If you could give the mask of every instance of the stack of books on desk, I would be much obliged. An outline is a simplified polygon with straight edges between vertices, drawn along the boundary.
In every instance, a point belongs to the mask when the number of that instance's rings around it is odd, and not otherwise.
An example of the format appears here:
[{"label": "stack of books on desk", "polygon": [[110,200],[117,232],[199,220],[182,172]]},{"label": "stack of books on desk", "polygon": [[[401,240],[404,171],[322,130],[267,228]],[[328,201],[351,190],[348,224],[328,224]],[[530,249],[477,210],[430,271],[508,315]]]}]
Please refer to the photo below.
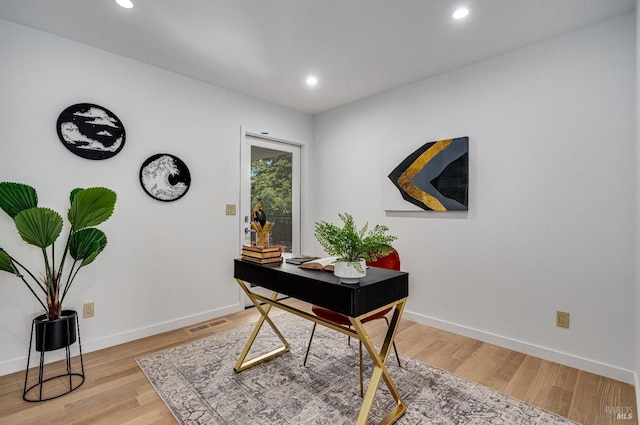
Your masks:
[{"label": "stack of books on desk", "polygon": [[242,259],[260,264],[279,263],[283,261],[282,252],[279,246],[270,246],[260,247],[252,245],[243,245],[241,257]]}]

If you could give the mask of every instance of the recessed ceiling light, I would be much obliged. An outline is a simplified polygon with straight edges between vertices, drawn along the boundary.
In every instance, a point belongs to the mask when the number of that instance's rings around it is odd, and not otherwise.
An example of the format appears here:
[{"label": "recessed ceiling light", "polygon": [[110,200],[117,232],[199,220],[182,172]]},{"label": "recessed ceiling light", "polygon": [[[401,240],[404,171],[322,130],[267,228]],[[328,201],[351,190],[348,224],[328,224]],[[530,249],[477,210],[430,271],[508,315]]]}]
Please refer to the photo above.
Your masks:
[{"label": "recessed ceiling light", "polygon": [[131,8],[133,7],[133,3],[129,0],[116,0],[117,4],[124,8]]},{"label": "recessed ceiling light", "polygon": [[467,8],[461,7],[460,6],[452,15],[452,17],[457,20],[463,19],[464,18],[469,14],[469,10]]},{"label": "recessed ceiling light", "polygon": [[313,86],[317,85],[318,81],[316,77],[312,76],[308,76],[310,77],[307,77],[306,81],[305,81],[308,86]]}]

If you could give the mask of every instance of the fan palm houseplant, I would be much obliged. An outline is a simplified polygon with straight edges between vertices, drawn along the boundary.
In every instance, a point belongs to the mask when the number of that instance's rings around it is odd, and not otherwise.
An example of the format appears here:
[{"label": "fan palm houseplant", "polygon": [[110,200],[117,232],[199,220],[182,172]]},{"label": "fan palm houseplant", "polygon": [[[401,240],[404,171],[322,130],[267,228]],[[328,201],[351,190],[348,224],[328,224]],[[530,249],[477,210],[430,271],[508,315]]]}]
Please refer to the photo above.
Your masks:
[{"label": "fan palm houseplant", "polygon": [[9,215],[23,241],[40,249],[42,253],[43,267],[42,275],[38,276],[4,249],[0,247],[0,270],[13,274],[22,281],[44,309],[48,320],[60,319],[63,312],[62,304],[80,269],[92,263],[105,247],[107,240],[105,233],[95,227],[110,218],[115,208],[116,193],[110,189],[99,187],[73,189],[70,194],[70,207],[67,214],[69,225],[68,233],[61,252],[56,252],[55,243],[63,230],[63,217],[51,208],[38,207],[37,191],[32,187],[21,183],[0,182],[0,208]]},{"label": "fan palm houseplant", "polygon": [[343,221],[342,227],[323,221],[316,223],[314,234],[317,240],[328,255],[338,257],[334,267],[334,274],[340,277],[343,283],[355,283],[362,277],[366,275],[366,261],[375,261],[391,253],[394,249],[391,244],[397,237],[387,234],[389,227],[382,225],[376,225],[371,229],[367,223],[359,230],[355,224],[353,217],[347,213],[338,213],[339,218]]}]

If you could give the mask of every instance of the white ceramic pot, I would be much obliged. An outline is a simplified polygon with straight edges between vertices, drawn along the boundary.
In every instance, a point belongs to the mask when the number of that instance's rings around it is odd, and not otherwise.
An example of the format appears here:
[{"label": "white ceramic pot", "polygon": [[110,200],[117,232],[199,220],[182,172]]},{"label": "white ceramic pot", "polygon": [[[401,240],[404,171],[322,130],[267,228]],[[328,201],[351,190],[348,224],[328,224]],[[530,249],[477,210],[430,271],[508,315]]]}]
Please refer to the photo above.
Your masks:
[{"label": "white ceramic pot", "polygon": [[353,284],[358,283],[360,279],[366,275],[366,263],[364,259],[362,259],[358,262],[335,261],[334,266],[334,275],[339,277],[341,283]]}]

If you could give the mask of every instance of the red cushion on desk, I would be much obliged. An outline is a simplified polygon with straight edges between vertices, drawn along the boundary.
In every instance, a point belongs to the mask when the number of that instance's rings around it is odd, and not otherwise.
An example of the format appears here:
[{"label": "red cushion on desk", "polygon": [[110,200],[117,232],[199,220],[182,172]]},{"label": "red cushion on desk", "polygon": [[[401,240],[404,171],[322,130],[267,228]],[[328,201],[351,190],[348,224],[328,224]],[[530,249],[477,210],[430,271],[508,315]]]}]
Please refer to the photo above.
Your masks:
[{"label": "red cushion on desk", "polygon": [[321,307],[314,305],[312,308],[313,313],[322,318],[341,325],[350,325],[351,323],[346,315]]},{"label": "red cushion on desk", "polygon": [[398,252],[395,250],[388,255],[384,257],[378,259],[375,261],[366,262],[368,266],[372,266],[389,269],[396,270],[401,270],[400,259]]},{"label": "red cushion on desk", "polygon": [[[314,305],[312,308],[313,313],[322,318],[330,321],[337,324],[344,325],[352,325],[348,317],[348,316],[336,312],[325,308]],[[391,309],[391,307],[381,311],[362,320],[362,323],[381,318],[388,313]]]}]

